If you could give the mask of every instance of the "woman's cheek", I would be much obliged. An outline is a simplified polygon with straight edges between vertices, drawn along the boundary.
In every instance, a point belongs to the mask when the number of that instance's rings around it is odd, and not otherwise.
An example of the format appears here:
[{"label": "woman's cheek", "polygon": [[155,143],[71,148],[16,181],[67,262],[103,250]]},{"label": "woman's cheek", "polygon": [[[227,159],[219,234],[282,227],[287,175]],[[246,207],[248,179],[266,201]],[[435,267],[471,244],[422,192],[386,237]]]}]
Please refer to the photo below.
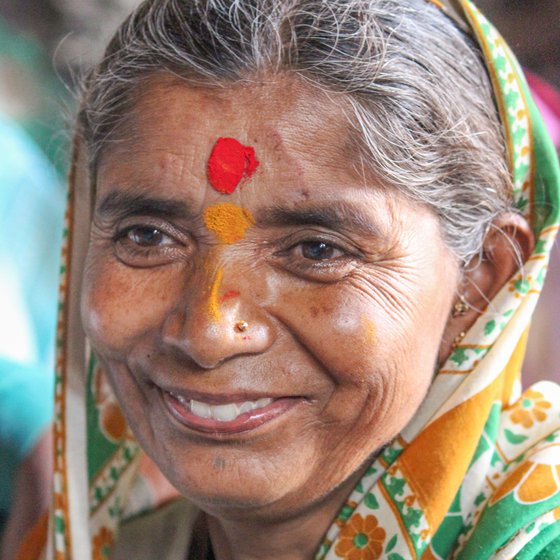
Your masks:
[{"label": "woman's cheek", "polygon": [[[391,306],[373,297],[368,298],[363,290],[359,295],[322,288],[310,298],[308,292],[301,301],[294,293],[288,299],[292,307],[284,307],[282,319],[324,368],[336,387],[324,411],[326,419],[330,422],[338,422],[348,427],[355,423],[364,427],[364,437],[371,438],[374,431],[380,445],[385,443],[403,428],[421,402],[430,383],[432,372],[430,364],[437,350],[437,343],[430,328],[419,331],[418,327],[421,323],[415,315],[407,312],[390,312]],[[293,313],[288,318],[287,309],[292,309]],[[427,367],[418,367],[425,362]]]},{"label": "woman's cheek", "polygon": [[164,278],[154,270],[144,269],[132,269],[117,262],[103,265],[88,267],[84,280],[81,307],[84,329],[96,352],[107,357],[119,354],[127,348],[146,333],[158,328],[162,323],[169,308],[170,292],[165,289],[169,282],[161,282]]}]

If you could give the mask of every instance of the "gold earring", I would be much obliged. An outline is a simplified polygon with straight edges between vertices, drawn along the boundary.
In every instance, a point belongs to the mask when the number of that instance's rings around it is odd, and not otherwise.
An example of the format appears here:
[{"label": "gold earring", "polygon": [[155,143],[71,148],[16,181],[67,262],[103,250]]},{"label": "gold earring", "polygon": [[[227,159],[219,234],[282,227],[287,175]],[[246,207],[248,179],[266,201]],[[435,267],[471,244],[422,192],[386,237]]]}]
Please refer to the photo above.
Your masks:
[{"label": "gold earring", "polygon": [[470,309],[469,303],[465,302],[461,297],[460,301],[456,302],[453,307],[452,313],[452,317],[455,318],[461,317],[465,315]]},{"label": "gold earring", "polygon": [[238,321],[235,326],[235,330],[240,333],[243,333],[247,331],[249,327],[249,324],[245,321]]},{"label": "gold earring", "polygon": [[455,338],[453,342],[452,348],[454,349],[458,347],[465,337],[466,336],[466,332],[460,332]]}]

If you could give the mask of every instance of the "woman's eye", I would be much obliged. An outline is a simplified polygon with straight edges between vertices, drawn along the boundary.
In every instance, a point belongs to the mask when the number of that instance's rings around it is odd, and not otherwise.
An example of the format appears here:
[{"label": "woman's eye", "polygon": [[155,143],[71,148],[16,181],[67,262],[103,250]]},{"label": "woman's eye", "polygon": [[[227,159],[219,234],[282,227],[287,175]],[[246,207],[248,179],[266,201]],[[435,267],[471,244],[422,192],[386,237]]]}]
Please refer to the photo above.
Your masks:
[{"label": "woman's eye", "polygon": [[294,241],[289,244],[289,248],[276,254],[277,262],[285,269],[294,274],[312,281],[323,282],[335,282],[347,276],[358,264],[360,257],[356,250],[351,247],[347,248],[340,242],[318,239],[311,239]]},{"label": "woman's eye", "polygon": [[172,243],[171,239],[157,228],[149,227],[142,227],[138,226],[129,229],[126,233],[126,237],[128,240],[141,247],[155,247]]},{"label": "woman's eye", "polygon": [[300,245],[302,256],[308,259],[319,261],[337,258],[343,255],[343,252],[335,247],[326,243],[318,241],[312,242],[305,242]]},{"label": "woman's eye", "polygon": [[164,230],[152,225],[134,225],[120,230],[114,239],[114,245],[116,256],[126,264],[139,267],[149,267],[163,265],[185,256],[190,252],[191,246],[186,238],[180,234],[172,235],[167,234]]}]

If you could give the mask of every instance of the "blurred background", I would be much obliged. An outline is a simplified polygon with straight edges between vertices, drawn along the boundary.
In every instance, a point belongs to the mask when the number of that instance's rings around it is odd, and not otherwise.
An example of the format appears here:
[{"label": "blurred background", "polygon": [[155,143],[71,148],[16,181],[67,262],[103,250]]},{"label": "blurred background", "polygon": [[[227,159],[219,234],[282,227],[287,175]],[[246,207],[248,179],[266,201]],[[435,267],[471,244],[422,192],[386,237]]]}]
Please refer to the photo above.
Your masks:
[{"label": "blurred background", "polygon": [[[128,12],[137,4],[139,0],[0,0],[0,283],[0,456],[0,533],[13,485],[12,475],[17,464],[30,454],[52,418],[52,372],[57,292],[58,262],[63,216],[71,123],[75,105],[75,90],[80,75],[100,57],[103,46]],[[523,66],[530,71],[530,82],[556,141],[560,145],[560,0],[479,0],[477,4],[497,26],[518,55]],[[525,366],[524,386],[544,378],[560,380],[560,249],[556,247],[551,270],[534,324]]]}]

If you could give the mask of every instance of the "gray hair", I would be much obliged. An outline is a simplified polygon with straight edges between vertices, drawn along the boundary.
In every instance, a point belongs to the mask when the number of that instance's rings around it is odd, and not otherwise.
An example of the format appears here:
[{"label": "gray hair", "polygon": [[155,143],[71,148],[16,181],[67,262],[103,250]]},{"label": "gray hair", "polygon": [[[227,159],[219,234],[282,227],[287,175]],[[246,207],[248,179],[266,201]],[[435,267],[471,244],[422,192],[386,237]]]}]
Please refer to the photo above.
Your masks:
[{"label": "gray hair", "polygon": [[180,76],[188,84],[221,87],[254,81],[259,75],[292,74],[329,92],[342,93],[348,101],[350,125],[360,149],[356,168],[362,166],[384,184],[429,207],[439,217],[446,242],[464,264],[481,251],[483,240],[495,216],[511,208],[511,180],[507,165],[505,141],[480,51],[471,39],[433,5],[423,0],[147,0],[125,21],[109,45],[102,63],[88,76],[80,120],[89,151],[94,176],[100,154],[124,124],[145,79],[164,71]]}]

